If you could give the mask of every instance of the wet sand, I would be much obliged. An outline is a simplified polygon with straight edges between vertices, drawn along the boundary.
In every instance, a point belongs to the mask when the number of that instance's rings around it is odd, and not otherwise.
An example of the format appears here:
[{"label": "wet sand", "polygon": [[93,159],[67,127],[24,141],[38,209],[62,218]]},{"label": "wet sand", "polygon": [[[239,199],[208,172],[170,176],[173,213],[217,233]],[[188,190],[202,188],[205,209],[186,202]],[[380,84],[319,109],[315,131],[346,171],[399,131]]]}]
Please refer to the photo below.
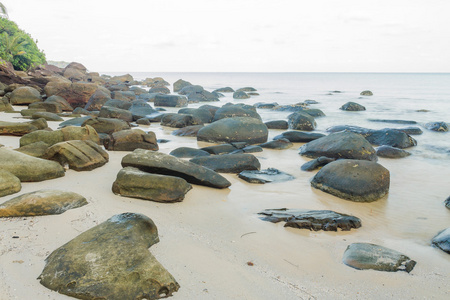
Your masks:
[{"label": "wet sand", "polygon": [[[401,159],[378,159],[391,173],[391,185],[389,195],[373,203],[355,203],[334,197],[311,187],[309,181],[316,172],[302,172],[299,167],[308,160],[297,153],[301,143],[287,150],[265,150],[254,155],[260,160],[262,168],[275,167],[296,177],[293,181],[260,185],[250,184],[231,174],[223,174],[232,184],[230,188],[221,190],[194,185],[181,203],[165,204],[114,195],[110,189],[121,167],[120,161],[128,152],[109,152],[110,160],[105,166],[86,172],[67,171],[65,177],[36,183],[22,183],[22,192],[0,198],[2,203],[20,194],[48,188],[77,192],[87,198],[89,205],[52,216],[0,219],[0,299],[74,299],[47,289],[36,279],[44,268],[44,259],[54,250],[83,232],[116,214],[126,212],[141,213],[151,218],[158,227],[161,242],[149,248],[151,252],[176,279],[182,288],[170,299],[448,299],[450,295],[450,255],[430,246],[430,240],[437,232],[450,226],[450,212],[442,203],[449,193],[448,184],[450,162],[420,159],[413,156]],[[283,227],[283,223],[275,224],[259,220],[257,213],[265,209],[282,207],[304,209],[328,209],[360,217],[363,226],[356,230],[341,232],[317,232]],[[418,262],[411,274],[404,272],[391,273],[369,270],[361,271],[348,267],[341,262],[345,249],[353,242],[375,243],[401,252]],[[179,146],[202,147],[210,144],[197,142],[195,138],[171,136],[172,128],[163,128],[157,123],[140,129],[154,131],[158,139],[170,139],[169,143],[159,143],[161,152],[168,153]],[[19,137],[0,136],[0,143],[9,148],[18,148]],[[0,119],[7,121],[24,121],[13,118],[21,115],[0,113]],[[283,131],[271,130],[269,139]],[[60,122],[48,122],[55,130]]]}]

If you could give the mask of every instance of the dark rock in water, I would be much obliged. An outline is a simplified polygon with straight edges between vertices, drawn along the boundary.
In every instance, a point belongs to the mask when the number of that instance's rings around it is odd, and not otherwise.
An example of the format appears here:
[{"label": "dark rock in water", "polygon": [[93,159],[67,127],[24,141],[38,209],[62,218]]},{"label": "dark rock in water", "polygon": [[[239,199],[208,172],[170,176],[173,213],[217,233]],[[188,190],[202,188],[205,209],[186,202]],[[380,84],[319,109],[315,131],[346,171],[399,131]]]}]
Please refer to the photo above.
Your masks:
[{"label": "dark rock in water", "polygon": [[215,115],[217,111],[220,107],[215,106],[207,104],[201,106],[197,109],[208,110],[213,116]]},{"label": "dark rock in water", "polygon": [[108,118],[121,119],[127,122],[131,122],[133,121],[133,117],[131,112],[130,111],[114,107],[108,106],[103,106],[100,111],[99,116],[99,117],[104,118]]},{"label": "dark rock in water", "polygon": [[159,139],[158,138],[157,143],[166,143],[170,142],[170,140],[164,139]]},{"label": "dark rock in water", "polygon": [[450,254],[450,228],[448,228],[438,233],[432,240],[432,245],[440,249],[449,254]]},{"label": "dark rock in water", "polygon": [[143,118],[156,112],[156,110],[151,107],[147,102],[140,100],[137,100],[133,101],[131,106],[129,110],[132,114],[133,120],[137,120],[141,118]]},{"label": "dark rock in water", "polygon": [[[21,189],[21,183],[19,179],[13,174],[5,170],[0,169],[0,197],[1,197],[19,192]],[[2,210],[0,207],[0,211]]]},{"label": "dark rock in water", "polygon": [[244,88],[240,88],[235,91],[237,92],[241,92],[239,91],[248,92],[256,92],[257,90],[255,88],[251,87],[242,87]]},{"label": "dark rock in water", "polygon": [[231,184],[228,180],[212,170],[201,166],[163,153],[140,149],[137,149],[123,157],[122,162],[122,167],[126,167],[128,166],[135,167],[145,172],[181,177],[190,183],[213,187],[216,188],[228,188]]},{"label": "dark rock in water", "polygon": [[247,94],[250,96],[259,96],[260,94],[256,92],[248,92]]},{"label": "dark rock in water", "polygon": [[13,150],[20,152],[34,157],[41,158],[45,155],[49,146],[47,143],[41,141],[39,142],[33,143]]},{"label": "dark rock in water", "polygon": [[177,81],[173,83],[173,90],[174,92],[178,92],[183,88],[187,86],[193,85],[190,82],[180,79],[178,80]]},{"label": "dark rock in water", "polygon": [[366,91],[362,91],[360,94],[360,95],[365,96],[371,96],[374,94],[369,90],[364,90]]},{"label": "dark rock in water", "polygon": [[183,179],[178,177],[153,174],[144,172],[136,168],[131,167],[127,167],[120,170],[114,183],[113,182],[112,190],[114,194],[118,194],[122,196],[167,203],[174,202],[181,202],[184,198],[187,192],[192,189],[192,186]]},{"label": "dark rock in water", "polygon": [[170,94],[170,90],[166,87],[164,86],[161,86],[157,87],[152,87],[149,91],[149,93],[153,93],[166,94]]},{"label": "dark rock in water", "polygon": [[173,95],[166,95],[160,94],[162,95],[156,95],[155,97],[154,104],[155,106],[176,107],[185,107],[188,105],[188,101],[186,97],[185,96]]},{"label": "dark rock in water", "polygon": [[161,93],[143,93],[145,94],[138,95],[137,99],[146,101],[147,102],[154,102],[156,95],[161,95]]},{"label": "dark rock in water", "polygon": [[210,169],[217,172],[222,173],[239,173],[245,170],[260,170],[260,164],[257,158],[251,154],[224,154],[220,155],[201,157],[197,157],[190,160],[190,162],[197,164]]},{"label": "dark rock in water", "polygon": [[54,215],[63,213],[68,210],[86,205],[88,203],[84,197],[76,193],[57,190],[40,190],[33,192],[24,194],[1,204],[0,207],[0,217],[20,217],[31,216]]},{"label": "dark rock in water", "polygon": [[178,94],[183,95],[187,95],[193,93],[200,93],[205,89],[202,86],[198,85],[190,85],[183,87],[179,92],[178,90]]},{"label": "dark rock in water", "polygon": [[417,124],[417,122],[416,121],[406,120],[398,120],[380,119],[368,119],[368,121],[375,122],[391,123],[398,124]]},{"label": "dark rock in water", "polygon": [[301,170],[306,171],[312,171],[322,167],[336,160],[335,158],[330,158],[323,156],[321,156],[304,164],[301,166]]},{"label": "dark rock in water", "polygon": [[285,173],[274,168],[271,168],[263,170],[247,170],[240,172],[238,176],[242,179],[250,183],[263,184],[273,182],[280,182],[287,181],[295,179],[292,175]]},{"label": "dark rock in water", "polygon": [[419,135],[423,133],[423,131],[418,127],[405,127],[403,128],[395,128],[395,130],[397,130],[401,132],[403,132],[409,135]]},{"label": "dark rock in water", "polygon": [[204,147],[200,149],[214,155],[226,154],[234,152],[235,150],[239,150],[245,148],[248,144],[244,142],[238,143],[223,144],[219,145]]},{"label": "dark rock in water", "polygon": [[307,132],[295,131],[286,131],[288,132],[284,132],[280,135],[275,136],[273,140],[276,140],[284,138],[294,143],[298,143],[309,142],[325,136],[324,134]]},{"label": "dark rock in water", "polygon": [[348,246],[343,256],[343,263],[351,267],[359,270],[372,269],[374,270],[391,272],[402,271],[411,272],[416,264],[416,262],[408,257],[397,251],[374,244],[364,243],[354,243]]},{"label": "dark rock in water", "polygon": [[376,162],[361,160],[345,159],[332,162],[323,167],[314,177],[311,182],[312,186],[325,192],[331,194],[340,198],[357,202],[371,202],[379,199],[388,194],[390,182],[390,174],[388,170]]},{"label": "dark rock in water", "polygon": [[210,156],[210,153],[207,152],[203,150],[194,148],[186,147],[179,147],[179,148],[172,150],[169,154],[178,158],[190,158],[195,157]]},{"label": "dark rock in water", "polygon": [[310,104],[317,104],[320,103],[315,100],[305,100],[304,103],[309,105]]},{"label": "dark rock in water", "polygon": [[139,118],[141,119],[136,120],[136,124],[141,125],[150,126],[151,124],[151,123],[148,119],[144,118]]},{"label": "dark rock in water", "polygon": [[267,142],[259,145],[260,147],[269,149],[282,150],[290,148],[293,146],[293,143],[288,140],[289,139],[281,138],[283,139],[279,139]]},{"label": "dark rock in water", "polygon": [[161,122],[162,119],[165,115],[165,113],[161,113],[157,107],[157,112],[156,112],[152,114],[148,115],[147,114],[145,118],[149,120],[151,122]]},{"label": "dark rock in water", "polygon": [[226,118],[243,117],[248,117],[255,118],[259,120],[261,120],[261,118],[254,107],[248,105],[234,104],[236,105],[231,104],[227,104],[217,110],[214,115],[213,122]]},{"label": "dark rock in water", "polygon": [[36,182],[65,176],[64,168],[56,162],[46,160],[34,157],[12,150],[4,148],[0,148],[0,168],[11,173],[21,180],[21,182]]},{"label": "dark rock in water", "polygon": [[164,116],[161,120],[161,125],[164,126],[176,128],[181,128],[189,126],[199,125],[203,125],[203,122],[198,118],[192,115],[184,114],[167,113]]},{"label": "dark rock in water", "polygon": [[58,143],[48,148],[43,158],[55,161],[62,165],[68,164],[69,168],[78,171],[89,171],[102,166],[108,162],[109,158],[108,153],[95,143],[91,141],[74,140],[72,141],[67,141]]},{"label": "dark rock in water", "polygon": [[266,125],[268,129],[288,129],[288,122],[284,120],[274,120],[276,121],[271,121],[265,122],[265,126]]},{"label": "dark rock in water", "polygon": [[219,92],[213,91],[212,94],[214,97],[220,98],[225,97],[225,95]]},{"label": "dark rock in water", "polygon": [[444,202],[445,206],[449,209],[450,209],[450,195]]},{"label": "dark rock in water", "polygon": [[95,118],[89,118],[84,121],[81,126],[90,126],[94,128],[97,133],[102,133],[111,134],[115,132],[123,130],[130,129],[130,125],[125,121],[120,119],[116,119],[104,118],[97,117]]},{"label": "dark rock in water", "polygon": [[172,135],[177,136],[183,136],[196,137],[198,133],[199,130],[205,126],[203,125],[195,125],[193,126],[186,126],[186,127],[175,130],[172,133]]},{"label": "dark rock in water", "polygon": [[337,231],[339,227],[343,231],[348,231],[354,228],[361,228],[361,220],[356,217],[327,210],[302,210],[281,208],[283,209],[268,209],[257,214],[264,216],[260,218],[265,221],[276,223],[282,221],[286,222],[284,227],[290,227],[302,229],[307,229],[317,231],[321,230],[328,231]]},{"label": "dark rock in water", "polygon": [[254,153],[261,152],[263,151],[262,147],[254,145],[250,145],[238,150],[231,152],[232,154],[236,152],[237,151],[242,151],[244,153]]},{"label": "dark rock in water", "polygon": [[69,296],[82,299],[147,299],[151,300],[170,296],[179,289],[179,285],[172,276],[155,258],[147,249],[159,241],[157,229],[153,221],[144,215],[131,213],[124,213],[112,217],[106,221],[83,233],[51,253],[46,259],[46,264],[39,278],[41,284],[50,289]]},{"label": "dark rock in water", "polygon": [[377,160],[376,151],[365,138],[358,134],[351,132],[337,132],[312,141],[302,146],[299,150],[301,155],[313,158],[317,158],[321,156],[338,159],[344,158],[345,159],[357,159],[375,161]]},{"label": "dark rock in water", "polygon": [[155,133],[150,131],[147,133],[140,129],[129,129],[112,133],[112,141],[107,145],[107,150],[122,151],[133,151],[138,148],[156,151],[160,149],[159,148],[157,142]]},{"label": "dark rock in water", "polygon": [[325,114],[322,110],[318,109],[305,109],[300,112],[302,112],[307,114],[313,117],[320,117],[325,116]]},{"label": "dark rock in water", "polygon": [[199,119],[204,123],[211,123],[214,116],[209,110],[205,109],[185,108],[183,108],[178,111],[178,114],[188,114],[194,116]]},{"label": "dark rock in water", "polygon": [[342,105],[340,109],[346,111],[364,111],[367,109],[364,106],[354,102],[347,102],[346,104]]},{"label": "dark rock in water", "polygon": [[389,146],[385,146],[385,145],[377,148],[376,151],[377,156],[387,158],[401,158],[409,156],[411,153],[404,150]]},{"label": "dark rock in water", "polygon": [[300,103],[289,105],[283,105],[274,107],[273,110],[278,111],[282,111],[295,112],[302,111],[306,109],[308,105],[306,103],[300,102]]},{"label": "dark rock in water", "polygon": [[306,113],[302,112],[296,112],[288,116],[288,120],[289,128],[294,130],[298,130],[311,131],[315,129],[317,125],[313,117],[310,115]]},{"label": "dark rock in water", "polygon": [[267,141],[268,135],[268,131],[267,126],[258,119],[247,117],[237,117],[233,118],[225,118],[210,124],[200,129],[197,136],[197,140],[215,143],[245,142],[251,144],[263,143]]},{"label": "dark rock in water", "polygon": [[51,112],[36,112],[32,114],[31,118],[33,119],[37,119],[42,118],[48,121],[64,121],[63,118],[62,118],[56,114]]},{"label": "dark rock in water", "polygon": [[449,131],[449,127],[448,127],[447,123],[443,122],[432,122],[424,125],[425,128],[429,130],[440,132],[447,132]]},{"label": "dark rock in water", "polygon": [[271,103],[265,103],[257,102],[259,103],[255,103],[253,106],[258,109],[273,109],[275,107],[279,106],[279,104],[275,102]]},{"label": "dark rock in water", "polygon": [[236,99],[247,99],[251,97],[246,93],[247,92],[242,91],[238,91],[233,93],[233,98]]},{"label": "dark rock in water", "polygon": [[213,91],[213,92],[228,93],[233,93],[235,92],[234,89],[233,89],[230,87],[223,87],[225,88],[220,88]]}]

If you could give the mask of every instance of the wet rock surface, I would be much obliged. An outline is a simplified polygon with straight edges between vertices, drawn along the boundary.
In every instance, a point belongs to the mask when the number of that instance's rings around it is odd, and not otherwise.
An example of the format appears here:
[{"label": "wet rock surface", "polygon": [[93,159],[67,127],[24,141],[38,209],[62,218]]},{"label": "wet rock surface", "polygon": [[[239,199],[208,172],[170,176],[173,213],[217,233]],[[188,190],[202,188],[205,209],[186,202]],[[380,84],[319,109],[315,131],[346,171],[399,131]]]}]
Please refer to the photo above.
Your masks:
[{"label": "wet rock surface", "polygon": [[315,121],[314,117],[304,112],[296,112],[288,116],[288,124],[290,129],[297,130],[311,131],[315,129],[317,125]]},{"label": "wet rock surface", "polygon": [[432,245],[436,247],[449,254],[450,254],[450,228],[448,228],[438,233],[432,240]]},{"label": "wet rock surface", "polygon": [[187,126],[173,131],[172,134],[172,135],[177,136],[196,137],[198,133],[199,130],[205,126],[203,125],[194,125],[192,126]]},{"label": "wet rock surface", "polygon": [[238,176],[242,179],[250,183],[261,184],[269,183],[274,182],[282,182],[292,180],[296,178],[291,175],[274,168],[269,168],[264,170],[247,170],[240,172]]},{"label": "wet rock surface", "polygon": [[336,160],[335,158],[329,158],[325,156],[321,156],[306,163],[301,166],[301,170],[306,171],[312,171],[322,167]]},{"label": "wet rock surface", "polygon": [[424,126],[426,129],[438,132],[447,132],[449,131],[449,127],[448,127],[447,123],[443,122],[429,122],[431,123],[426,123]]},{"label": "wet rock surface", "polygon": [[366,109],[363,105],[353,102],[348,102],[343,105],[342,106],[340,109],[346,111],[365,111]]},{"label": "wet rock surface", "polygon": [[290,140],[284,138],[280,138],[280,139],[275,140],[264,143],[259,145],[260,147],[269,149],[280,150],[288,149],[292,147],[293,145],[293,143],[289,141]]},{"label": "wet rock surface", "polygon": [[286,131],[288,132],[284,132],[280,135],[274,136],[274,140],[285,138],[294,143],[300,143],[309,142],[325,136],[327,136],[326,135],[319,133],[308,132],[296,131]]},{"label": "wet rock surface", "polygon": [[448,197],[444,202],[445,206],[449,209],[450,209],[450,197]]},{"label": "wet rock surface", "polygon": [[88,204],[87,200],[82,196],[76,193],[72,192],[57,190],[41,190],[24,194],[9,200],[1,204],[0,205],[0,217],[18,217],[33,216],[54,215],[63,213],[68,210],[80,207]]},{"label": "wet rock surface", "polygon": [[276,121],[271,121],[265,122],[265,125],[270,129],[288,129],[288,122],[284,120],[274,120]]},{"label": "wet rock surface", "polygon": [[251,154],[223,154],[221,155],[207,156],[201,157],[197,157],[190,160],[190,162],[197,164],[215,171],[221,173],[239,173],[245,170],[259,170],[261,165],[257,158]]},{"label": "wet rock surface", "polygon": [[180,147],[171,151],[169,154],[178,158],[188,158],[206,156],[210,156],[211,154],[203,150],[194,148],[186,147]]},{"label": "wet rock surface", "polygon": [[374,270],[391,272],[402,271],[411,272],[416,264],[415,261],[397,251],[374,244],[364,243],[356,243],[349,245],[344,254],[343,259],[343,263],[358,270],[372,269]]},{"label": "wet rock surface", "polygon": [[178,290],[179,285],[172,276],[155,258],[147,249],[159,241],[157,229],[153,221],[144,215],[131,213],[125,213],[111,217],[106,221],[83,233],[51,253],[46,259],[46,264],[39,278],[41,284],[50,289],[69,296],[84,299],[110,299],[114,300],[131,299],[157,299],[169,296]]},{"label": "wet rock surface", "polygon": [[277,223],[282,221],[286,222],[284,227],[291,227],[301,229],[307,229],[317,231],[321,230],[328,231],[336,231],[339,229],[343,231],[347,231],[361,227],[361,220],[356,217],[327,210],[304,210],[283,208],[281,209],[268,209],[259,213],[261,220]]},{"label": "wet rock surface", "polygon": [[323,167],[314,177],[311,182],[312,186],[325,192],[331,194],[340,198],[357,202],[371,202],[380,199],[388,193],[390,184],[390,174],[388,170],[379,164],[374,162],[361,160],[350,160],[339,160],[330,163]]},{"label": "wet rock surface", "polygon": [[401,158],[406,157],[411,155],[411,153],[407,151],[393,147],[389,146],[381,146],[377,148],[376,151],[377,156],[387,158]]}]

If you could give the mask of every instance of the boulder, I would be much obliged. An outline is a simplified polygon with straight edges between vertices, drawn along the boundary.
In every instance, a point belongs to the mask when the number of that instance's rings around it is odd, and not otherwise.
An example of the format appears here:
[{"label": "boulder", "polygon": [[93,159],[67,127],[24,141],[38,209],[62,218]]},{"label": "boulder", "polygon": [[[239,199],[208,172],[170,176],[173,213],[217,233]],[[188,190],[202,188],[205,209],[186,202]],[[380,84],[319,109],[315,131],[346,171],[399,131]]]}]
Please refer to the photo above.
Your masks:
[{"label": "boulder", "polygon": [[50,146],[60,142],[72,140],[89,140],[99,144],[99,138],[98,134],[94,128],[88,125],[87,125],[83,127],[71,126],[65,127],[59,130],[52,131],[40,130],[29,133],[25,135],[20,138],[20,147],[24,146],[41,141],[46,143]]},{"label": "boulder", "polygon": [[376,149],[376,153],[378,157],[391,158],[402,158],[411,155],[411,153],[404,150],[389,146],[384,146],[381,146]]},{"label": "boulder", "polygon": [[305,109],[300,112],[302,112],[307,114],[311,116],[316,118],[317,117],[321,117],[325,116],[325,114],[322,110],[318,109]]},{"label": "boulder", "polygon": [[247,143],[243,142],[235,142],[237,143],[223,144],[205,147],[204,147],[200,149],[214,155],[227,154],[234,152],[237,150],[241,150],[247,146]]},{"label": "boulder", "polygon": [[171,296],[173,292],[178,291],[179,285],[175,280],[153,256],[147,249],[159,241],[157,229],[153,221],[144,215],[131,213],[124,213],[115,216],[83,233],[54,251],[45,260],[46,264],[39,278],[41,284],[50,289],[69,296],[81,299],[147,299],[151,300]]},{"label": "boulder", "polygon": [[149,91],[149,93],[153,93],[166,94],[170,94],[170,90],[167,87],[163,86],[160,86],[156,87],[152,87]]},{"label": "boulder", "polygon": [[254,155],[250,154],[222,154],[224,155],[205,156],[201,157],[197,157],[190,159],[190,162],[197,164],[210,169],[217,172],[222,173],[239,173],[245,170],[259,170],[261,166],[258,160]]},{"label": "boulder", "polygon": [[136,100],[136,94],[132,91],[128,90],[130,91],[115,91],[111,93],[112,99],[114,99],[126,101],[132,101]]},{"label": "boulder", "polygon": [[317,125],[313,117],[310,115],[306,113],[302,112],[296,112],[288,116],[288,124],[290,129],[297,130],[311,131],[315,129]]},{"label": "boulder", "polygon": [[332,158],[324,157],[326,156],[321,156],[306,163],[301,166],[301,170],[306,171],[312,171],[320,168],[336,160],[337,159]]},{"label": "boulder", "polygon": [[69,168],[78,171],[89,171],[102,166],[108,162],[109,158],[109,154],[97,144],[91,141],[73,140],[58,143],[48,148],[43,158],[55,161],[64,166],[68,163]]},{"label": "boulder", "polygon": [[[105,104],[101,107],[106,106],[108,106],[117,108],[127,110],[129,110],[132,105],[132,103],[128,101],[125,100],[111,99],[104,103]],[[100,107],[99,111],[101,109]]]},{"label": "boulder", "polygon": [[193,108],[183,108],[178,111],[178,114],[186,114],[191,115],[201,120],[202,123],[211,123],[213,119],[214,115],[208,110],[207,109]]},{"label": "boulder", "polygon": [[50,112],[36,112],[32,114],[31,118],[34,119],[39,119],[41,118],[46,120],[47,121],[54,121],[58,122],[65,121],[60,116],[54,113]]},{"label": "boulder", "polygon": [[276,102],[268,103],[263,102],[259,102],[252,105],[254,106],[254,107],[258,109],[274,109],[272,108],[276,107],[280,105]]},{"label": "boulder", "polygon": [[140,129],[129,129],[112,133],[112,138],[111,142],[107,146],[107,150],[122,151],[133,151],[138,148],[156,151],[159,149],[157,142],[155,133],[150,131],[147,133]]},{"label": "boulder", "polygon": [[450,209],[450,195],[444,202],[444,203],[446,207],[446,208]]},{"label": "boulder", "polygon": [[45,119],[39,119],[34,121],[28,122],[12,122],[0,121],[0,135],[5,135],[22,136],[34,131],[36,131],[40,129],[44,129],[48,127],[46,122]]},{"label": "boulder", "polygon": [[236,99],[247,99],[251,97],[246,93],[247,92],[242,91],[237,91],[233,93],[233,98]]},{"label": "boulder", "polygon": [[295,179],[292,175],[285,173],[274,168],[270,168],[263,170],[245,170],[239,173],[238,177],[250,183],[258,184],[262,184],[274,182],[280,182],[287,181]]},{"label": "boulder", "polygon": [[177,80],[177,81],[173,83],[173,90],[174,92],[178,92],[183,88],[187,86],[192,85],[190,82],[182,80],[183,79],[181,79]]},{"label": "boulder", "polygon": [[[19,178],[18,178],[13,174],[8,171],[1,169],[0,170],[0,197],[1,197],[19,192],[21,189],[21,183]],[[1,204],[0,207],[0,216],[1,214],[2,206]]]},{"label": "boulder", "polygon": [[447,132],[449,131],[449,127],[448,127],[447,123],[443,122],[429,122],[431,123],[426,123],[424,126],[426,129],[439,132]]},{"label": "boulder", "polygon": [[260,147],[270,149],[278,150],[282,150],[290,148],[293,146],[293,143],[291,142],[287,139],[279,139],[271,141],[259,145]]},{"label": "boulder", "polygon": [[403,132],[409,135],[419,135],[423,133],[423,131],[418,127],[405,127],[403,128],[395,128],[395,130],[397,130],[401,132]]},{"label": "boulder", "polygon": [[21,182],[36,182],[61,177],[65,175],[64,169],[62,166],[55,162],[33,157],[16,151],[3,148],[0,148],[0,168],[11,173],[21,180]]},{"label": "boulder", "polygon": [[345,159],[332,162],[324,166],[314,177],[311,182],[312,186],[325,192],[331,194],[340,198],[357,202],[371,202],[379,199],[388,194],[390,182],[390,174],[388,170],[376,162],[361,160]]},{"label": "boulder", "polygon": [[155,96],[154,104],[155,106],[172,107],[185,107],[188,105],[188,101],[186,97],[185,96],[173,95],[167,95],[159,94]]},{"label": "boulder", "polygon": [[192,115],[185,114],[181,114],[170,113],[166,114],[165,114],[161,120],[161,125],[164,126],[176,128],[181,128],[189,126],[199,125],[203,125],[203,122],[198,118]]},{"label": "boulder", "polygon": [[306,103],[301,102],[299,103],[288,105],[281,105],[273,107],[272,110],[279,111],[297,112],[305,110],[308,106]]},{"label": "boulder", "polygon": [[134,81],[133,76],[129,74],[123,74],[125,75],[120,75],[112,77],[111,80],[112,81],[116,81],[126,83],[130,83]]},{"label": "boulder", "polygon": [[194,148],[186,147],[180,147],[171,151],[169,154],[175,157],[180,158],[189,158],[206,156],[210,156],[210,153],[207,152],[203,150]]},{"label": "boulder", "polygon": [[450,254],[450,228],[448,228],[438,233],[432,240],[432,245],[440,249],[449,254]]},{"label": "boulder", "polygon": [[181,202],[184,198],[187,192],[192,189],[192,186],[183,179],[178,177],[153,174],[144,172],[132,167],[127,167],[120,170],[114,183],[113,182],[112,190],[114,194],[118,194],[127,197],[137,198],[159,202],[163,202],[167,203],[174,202]]},{"label": "boulder", "polygon": [[133,117],[131,112],[127,110],[122,109],[110,106],[103,106],[100,111],[99,116],[99,117],[104,118],[108,118],[119,119],[123,120],[127,122],[131,122],[133,121]]},{"label": "boulder", "polygon": [[129,109],[132,115],[133,120],[137,120],[140,119],[157,112],[157,111],[147,103],[144,101],[140,100],[136,100],[131,103],[131,107]]},{"label": "boulder", "polygon": [[276,121],[271,121],[265,122],[265,126],[266,125],[268,129],[288,129],[288,122],[284,120],[274,120]]},{"label": "boulder", "polygon": [[[14,111],[14,109],[11,105],[6,97],[4,98],[3,99],[0,95],[0,112],[7,111],[5,112],[10,112]],[[1,92],[0,90],[0,94],[1,96]]]},{"label": "boulder", "polygon": [[257,90],[255,88],[251,87],[242,87],[244,88],[240,88],[235,91],[237,92],[241,92],[239,91],[248,92],[256,92]]},{"label": "boulder", "polygon": [[39,91],[32,87],[27,86],[23,86],[18,88],[13,91],[12,92],[10,98],[10,103],[13,105],[27,105],[36,102],[41,102],[42,98],[39,92]]},{"label": "boulder", "polygon": [[358,134],[351,132],[340,132],[336,133],[333,133],[329,135],[312,141],[302,146],[299,150],[299,154],[312,158],[316,158],[322,156],[338,159],[344,158],[345,159],[355,159],[375,161],[377,160],[376,151],[364,137]]},{"label": "boulder", "polygon": [[356,217],[327,210],[304,210],[283,208],[281,209],[267,209],[259,213],[262,220],[277,223],[281,221],[286,222],[284,227],[291,227],[301,229],[307,229],[317,231],[321,230],[328,231],[336,231],[340,229],[343,231],[350,231],[352,228],[356,229],[361,227],[361,220]]},{"label": "boulder", "polygon": [[141,119],[136,120],[136,124],[140,125],[149,126],[151,125],[151,123],[148,119],[144,118],[139,118]]},{"label": "boulder", "polygon": [[84,72],[78,69],[74,68],[68,68],[66,67],[63,72],[63,76],[73,82],[84,81],[85,81],[89,78],[88,77],[85,71]]},{"label": "boulder", "polygon": [[365,90],[361,92],[360,95],[365,96],[371,96],[374,94],[369,90]]},{"label": "boulder", "polygon": [[282,139],[286,139],[294,143],[303,143],[312,141],[318,139],[322,137],[325,137],[325,135],[320,133],[305,132],[297,131],[286,131],[288,132],[284,132],[280,135],[274,136],[274,140]]},{"label": "boulder", "polygon": [[97,91],[98,87],[95,83],[76,83],[54,82],[50,82],[44,88],[45,92],[48,97],[55,95],[63,97],[73,108],[80,107],[85,107],[89,100],[92,95]]},{"label": "boulder", "polygon": [[208,110],[211,114],[211,115],[215,116],[215,115],[217,111],[220,107],[215,106],[207,104],[201,106],[197,109]]},{"label": "boulder", "polygon": [[172,133],[172,135],[177,136],[183,136],[196,137],[198,133],[199,130],[205,126],[203,125],[195,125],[193,126],[186,126],[186,127],[175,130]]},{"label": "boulder", "polygon": [[225,118],[210,124],[200,129],[197,135],[197,140],[216,143],[245,142],[249,144],[257,144],[266,142],[268,137],[268,130],[265,124],[261,121],[257,119],[248,117],[235,117],[233,118]]},{"label": "boulder", "polygon": [[226,93],[233,93],[235,92],[234,89],[233,89],[230,87],[222,87],[224,88],[220,88],[213,91],[213,92]]},{"label": "boulder", "polygon": [[60,105],[61,104],[49,102],[33,102],[35,103],[31,103],[28,107],[30,109],[43,109],[47,112],[58,113],[62,113],[62,109]]},{"label": "boulder", "polygon": [[162,153],[149,150],[137,149],[123,157],[122,162],[122,167],[126,167],[128,166],[135,167],[145,172],[174,176],[184,178],[188,183],[196,184],[218,188],[228,188],[231,184],[229,181],[217,173],[209,169],[193,163]]},{"label": "boulder", "polygon": [[111,134],[115,132],[123,130],[130,129],[130,125],[125,121],[120,119],[116,119],[104,118],[97,117],[93,118],[90,118],[85,120],[82,124],[82,126],[90,126],[95,129],[98,133],[102,133]]},{"label": "boulder", "polygon": [[411,272],[416,264],[416,262],[403,254],[394,250],[377,245],[368,243],[354,243],[348,246],[343,256],[343,263],[353,268],[360,270],[372,269],[374,270],[391,272],[402,271]]},{"label": "boulder", "polygon": [[34,157],[43,158],[49,147],[50,146],[46,143],[41,141],[35,143],[29,144],[16,149],[13,150],[20,152]]},{"label": "boulder", "polygon": [[343,105],[342,105],[340,109],[346,111],[365,111],[366,109],[365,107],[357,103],[353,102],[348,102]]},{"label": "boulder", "polygon": [[188,95],[192,93],[200,93],[205,89],[202,86],[198,85],[188,85],[184,87],[179,91],[178,90],[178,94],[183,95]]},{"label": "boulder", "polygon": [[243,117],[248,117],[255,118],[259,120],[261,120],[261,116],[257,113],[255,108],[249,105],[235,104],[236,105],[230,104],[226,104],[217,110],[214,115],[213,122],[226,118]]},{"label": "boulder", "polygon": [[412,120],[406,120],[388,119],[368,119],[368,121],[375,122],[389,123],[398,124],[417,124],[417,122]]},{"label": "boulder", "polygon": [[72,192],[56,190],[40,190],[33,192],[27,193],[14,198],[1,204],[0,205],[0,217],[16,217],[37,216],[61,214],[68,210],[80,207],[88,204],[87,200],[82,196],[76,193]]},{"label": "boulder", "polygon": [[84,107],[87,110],[91,111],[95,110],[99,110],[111,99],[110,95],[99,89],[93,93]]},{"label": "boulder", "polygon": [[59,128],[63,128],[69,126],[82,126],[82,125],[86,120],[91,119],[92,119],[92,116],[84,116],[82,117],[77,117],[71,118],[59,124]]}]

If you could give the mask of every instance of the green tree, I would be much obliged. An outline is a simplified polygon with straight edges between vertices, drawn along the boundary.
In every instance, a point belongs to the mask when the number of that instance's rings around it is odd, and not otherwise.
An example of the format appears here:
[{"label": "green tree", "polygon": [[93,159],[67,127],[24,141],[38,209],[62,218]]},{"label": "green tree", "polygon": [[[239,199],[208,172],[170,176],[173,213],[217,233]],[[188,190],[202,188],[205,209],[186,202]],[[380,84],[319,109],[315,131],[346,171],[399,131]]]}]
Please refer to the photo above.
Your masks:
[{"label": "green tree", "polygon": [[24,49],[27,43],[25,40],[19,41],[20,39],[20,35],[10,36],[6,33],[8,32],[3,32],[0,37],[0,40],[2,44],[3,48],[3,52],[6,60],[10,61],[11,62],[15,60],[17,56],[21,56],[27,53]]},{"label": "green tree", "polygon": [[0,2],[0,17],[6,17],[8,16],[6,7]]}]

